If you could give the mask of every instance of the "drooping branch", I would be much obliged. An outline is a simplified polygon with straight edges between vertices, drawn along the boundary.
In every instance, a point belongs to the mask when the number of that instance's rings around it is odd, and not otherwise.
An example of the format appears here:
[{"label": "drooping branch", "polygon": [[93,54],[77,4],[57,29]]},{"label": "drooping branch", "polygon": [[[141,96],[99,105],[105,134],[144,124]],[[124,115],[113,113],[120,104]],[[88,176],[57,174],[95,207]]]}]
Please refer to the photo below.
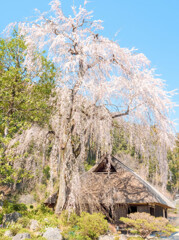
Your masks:
[{"label": "drooping branch", "polygon": [[125,112],[121,113],[114,113],[112,114],[112,118],[116,118],[121,117],[127,115],[129,115],[129,105],[127,109]]},{"label": "drooping branch", "polygon": [[[171,145],[170,136],[172,136],[171,125],[166,113],[168,113],[172,106],[168,93],[164,90],[164,85],[162,80],[155,77],[154,71],[150,67],[150,62],[143,54],[137,53],[130,49],[122,48],[116,43],[98,34],[98,30],[102,29],[100,20],[94,21],[90,12],[80,6],[78,13],[75,9],[74,16],[66,17],[62,12],[59,0],[51,1],[52,11],[49,13],[53,16],[45,18],[43,14],[36,20],[28,24],[24,23],[20,25],[21,33],[25,34],[25,40],[27,44],[27,52],[25,64],[29,72],[35,70],[37,66],[41,66],[40,60],[34,65],[34,45],[41,50],[47,50],[48,57],[59,67],[62,78],[61,80],[57,74],[57,80],[62,89],[61,94],[60,113],[62,117],[60,118],[61,126],[59,132],[61,161],[60,178],[60,188],[57,212],[67,206],[73,204],[74,196],[72,186],[78,188],[76,183],[78,174],[79,166],[85,159],[87,141],[93,136],[91,140],[97,147],[97,152],[103,151],[104,154],[112,152],[111,128],[115,118],[120,118],[119,123],[122,129],[126,128],[131,137],[130,141],[135,143],[136,148],[144,152],[144,145],[149,146],[148,142],[154,142],[151,138],[151,126],[154,121],[156,126],[159,142],[166,141],[169,146]],[[128,108],[122,112],[117,111],[128,102]],[[128,116],[128,121],[124,122],[123,116]],[[106,102],[111,104],[106,108]],[[113,113],[109,112],[113,107]],[[143,134],[139,134],[142,128]],[[114,104],[117,104],[114,111]],[[140,127],[137,123],[141,123]],[[152,116],[150,120],[149,115]]]}]

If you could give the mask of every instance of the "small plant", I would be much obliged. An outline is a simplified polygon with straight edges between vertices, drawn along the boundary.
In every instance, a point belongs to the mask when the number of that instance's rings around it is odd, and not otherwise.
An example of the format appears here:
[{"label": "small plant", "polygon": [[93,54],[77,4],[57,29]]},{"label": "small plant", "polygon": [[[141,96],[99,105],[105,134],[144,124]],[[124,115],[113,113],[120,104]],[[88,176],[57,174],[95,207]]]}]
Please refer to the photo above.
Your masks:
[{"label": "small plant", "polygon": [[72,240],[94,240],[98,239],[99,236],[104,234],[107,232],[108,228],[108,224],[106,220],[104,218],[105,216],[100,213],[95,213],[91,214],[84,212],[82,212],[80,216],[78,216],[74,213],[70,214],[66,211],[61,214],[60,219],[60,227],[61,225],[63,231],[62,233],[65,239]]},{"label": "small plant", "polygon": [[27,217],[23,217],[18,219],[18,223],[22,225],[23,228],[25,228],[29,225],[30,221],[31,220]]},{"label": "small plant", "polygon": [[21,224],[16,223],[16,224],[11,225],[10,229],[13,236],[14,236],[23,228]]},{"label": "small plant", "polygon": [[121,217],[120,220],[121,221],[125,223],[128,227],[131,227],[130,232],[139,234],[141,237],[145,238],[155,231],[164,233],[166,235],[170,235],[171,233],[171,232],[175,231],[172,225],[171,226],[166,218],[164,218],[160,217],[156,218],[147,213],[141,213],[135,212],[137,213],[132,213],[128,215],[128,218]]}]

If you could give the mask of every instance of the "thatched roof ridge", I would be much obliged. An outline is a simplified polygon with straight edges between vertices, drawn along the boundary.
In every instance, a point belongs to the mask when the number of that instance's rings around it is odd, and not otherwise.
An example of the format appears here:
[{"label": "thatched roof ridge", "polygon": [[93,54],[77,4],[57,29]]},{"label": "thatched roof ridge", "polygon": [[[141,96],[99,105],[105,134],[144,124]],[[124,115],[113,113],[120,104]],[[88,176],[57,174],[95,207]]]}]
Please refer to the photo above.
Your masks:
[{"label": "thatched roof ridge", "polygon": [[82,199],[84,203],[91,199],[91,201],[98,201],[102,204],[107,204],[107,205],[120,203],[127,204],[140,204],[153,203],[163,205],[169,208],[175,208],[174,204],[156,189],[153,186],[143,179],[131,169],[125,165],[118,159],[116,157],[112,157],[111,161],[112,169],[115,168],[115,173],[114,171],[109,174],[105,174],[106,171],[104,167],[104,163],[108,161],[107,158],[104,158],[89,171],[81,176],[82,182]]},{"label": "thatched roof ridge", "polygon": [[128,171],[129,171],[138,178],[140,182],[142,182],[149,191],[154,195],[155,195],[155,196],[159,203],[169,206],[171,208],[175,208],[174,202],[173,204],[167,197],[166,197],[150,184],[150,183],[143,179],[136,173],[131,169],[125,165],[118,159],[115,156],[114,159],[120,163],[120,165]]}]

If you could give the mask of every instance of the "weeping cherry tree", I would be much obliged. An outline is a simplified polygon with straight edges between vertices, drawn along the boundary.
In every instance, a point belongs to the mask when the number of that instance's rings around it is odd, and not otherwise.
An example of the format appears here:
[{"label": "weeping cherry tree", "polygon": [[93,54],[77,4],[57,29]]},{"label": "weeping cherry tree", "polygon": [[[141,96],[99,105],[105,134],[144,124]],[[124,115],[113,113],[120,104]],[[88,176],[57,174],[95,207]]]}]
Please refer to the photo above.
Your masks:
[{"label": "weeping cherry tree", "polygon": [[[58,86],[60,90],[60,131],[56,133],[59,137],[60,167],[59,194],[56,209],[56,213],[60,213],[63,209],[76,207],[77,200],[80,187],[80,180],[79,173],[87,155],[87,147],[90,141],[95,142],[97,150],[97,158],[104,154],[110,155],[112,151],[112,136],[111,132],[114,122],[123,127],[130,136],[130,141],[135,143],[135,147],[145,154],[149,145],[156,139],[158,148],[162,147],[163,154],[166,155],[166,149],[172,146],[174,139],[173,125],[168,116],[173,104],[170,99],[171,94],[165,91],[165,83],[155,75],[154,70],[150,68],[150,61],[146,58],[144,54],[138,53],[133,49],[121,48],[119,44],[101,35],[103,29],[101,20],[93,20],[92,13],[87,11],[86,6],[86,1],[78,8],[72,6],[73,15],[65,16],[59,0],[53,0],[50,4],[51,8],[49,12],[43,13],[39,13],[37,18],[30,22],[20,22],[19,28],[24,37],[27,48],[26,55],[25,65],[29,72],[39,71],[42,66],[41,60],[33,57],[35,50],[42,51],[46,50],[48,56],[58,69],[56,78]],[[163,157],[159,160],[162,166]]]}]

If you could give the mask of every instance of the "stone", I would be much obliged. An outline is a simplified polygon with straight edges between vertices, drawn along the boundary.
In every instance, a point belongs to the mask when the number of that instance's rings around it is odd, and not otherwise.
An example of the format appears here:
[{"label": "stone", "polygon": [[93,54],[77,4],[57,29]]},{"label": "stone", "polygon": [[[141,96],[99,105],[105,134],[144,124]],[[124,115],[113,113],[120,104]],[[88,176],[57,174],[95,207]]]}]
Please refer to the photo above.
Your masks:
[{"label": "stone", "polygon": [[61,231],[57,228],[48,228],[44,234],[43,233],[43,237],[47,239],[48,240],[62,240],[62,238]]},{"label": "stone", "polygon": [[119,235],[120,238],[118,239],[123,240],[129,239],[128,238],[126,235],[122,234]]},{"label": "stone", "polygon": [[31,231],[35,231],[39,229],[39,224],[37,220],[32,219],[30,223],[30,229]]},{"label": "stone", "polygon": [[17,220],[21,217],[23,216],[21,214],[17,212],[12,212],[14,213],[6,214],[3,216],[3,224],[7,225],[5,224],[9,223],[17,222]]},{"label": "stone", "polygon": [[4,236],[11,237],[12,237],[12,232],[9,230],[7,230],[4,234]]},{"label": "stone", "polygon": [[14,240],[19,240],[26,239],[30,239],[31,237],[29,233],[20,233],[18,234],[11,239]]},{"label": "stone", "polygon": [[18,203],[22,203],[28,205],[34,204],[37,202],[35,201],[33,196],[29,194],[25,195],[21,195],[19,199]]},{"label": "stone", "polygon": [[116,238],[114,236],[110,235],[101,235],[103,236],[99,236],[98,240],[114,240]]}]

